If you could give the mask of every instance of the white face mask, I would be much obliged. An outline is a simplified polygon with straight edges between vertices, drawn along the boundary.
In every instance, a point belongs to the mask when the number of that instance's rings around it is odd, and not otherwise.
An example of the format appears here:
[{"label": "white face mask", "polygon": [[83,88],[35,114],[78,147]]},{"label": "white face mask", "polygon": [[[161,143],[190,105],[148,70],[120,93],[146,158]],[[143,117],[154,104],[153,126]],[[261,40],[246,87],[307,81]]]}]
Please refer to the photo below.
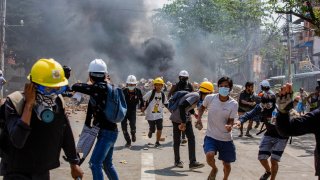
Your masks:
[{"label": "white face mask", "polygon": [[128,89],[132,91],[133,90],[135,89],[135,86],[128,86]]}]

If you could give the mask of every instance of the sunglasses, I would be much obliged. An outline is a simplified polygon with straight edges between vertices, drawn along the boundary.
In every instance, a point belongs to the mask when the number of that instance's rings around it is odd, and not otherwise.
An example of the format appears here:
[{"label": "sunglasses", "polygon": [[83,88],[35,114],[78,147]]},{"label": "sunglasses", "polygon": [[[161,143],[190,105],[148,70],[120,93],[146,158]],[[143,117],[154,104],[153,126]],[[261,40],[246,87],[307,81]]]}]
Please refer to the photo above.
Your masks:
[{"label": "sunglasses", "polygon": [[59,94],[60,94],[66,91],[67,87],[68,86],[56,87],[48,87],[40,85],[37,85],[37,91],[44,95]]},{"label": "sunglasses", "polygon": [[273,103],[271,102],[267,103],[260,103],[261,108],[266,109],[271,109],[273,107]]}]

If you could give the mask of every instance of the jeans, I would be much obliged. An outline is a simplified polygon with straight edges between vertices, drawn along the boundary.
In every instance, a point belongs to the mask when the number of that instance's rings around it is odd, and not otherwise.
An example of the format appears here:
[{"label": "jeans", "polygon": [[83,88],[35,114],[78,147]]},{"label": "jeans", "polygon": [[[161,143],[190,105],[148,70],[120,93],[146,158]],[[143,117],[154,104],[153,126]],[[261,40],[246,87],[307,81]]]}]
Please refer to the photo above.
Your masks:
[{"label": "jeans", "polygon": [[[185,133],[188,139],[188,143],[189,159],[190,163],[194,162],[196,161],[195,146],[195,138],[192,126],[192,124],[189,120],[186,124],[186,128]],[[173,138],[174,142],[173,145],[174,149],[175,163],[180,162],[180,151],[181,135],[181,131],[178,126],[181,124],[173,122]]]},{"label": "jeans", "polygon": [[100,129],[100,131],[98,135],[96,144],[93,151],[89,164],[92,172],[93,178],[93,180],[102,180],[104,179],[102,169],[103,169],[107,176],[109,180],[118,180],[119,178],[115,168],[112,162],[113,151],[114,149],[114,145],[117,139],[118,133],[119,132],[106,130],[104,129]]}]

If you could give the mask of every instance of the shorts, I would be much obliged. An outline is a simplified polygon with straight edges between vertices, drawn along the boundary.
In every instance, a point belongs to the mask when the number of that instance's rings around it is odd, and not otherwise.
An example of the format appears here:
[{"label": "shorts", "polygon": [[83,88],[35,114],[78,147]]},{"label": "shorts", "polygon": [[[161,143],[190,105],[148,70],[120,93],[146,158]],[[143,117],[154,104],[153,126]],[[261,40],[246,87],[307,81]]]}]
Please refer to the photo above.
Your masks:
[{"label": "shorts", "polygon": [[258,159],[261,160],[265,160],[269,158],[271,155],[271,159],[278,161],[280,161],[282,155],[287,144],[288,139],[282,139],[274,137],[268,136],[263,136],[259,146],[259,150]]},{"label": "shorts", "polygon": [[159,119],[157,120],[148,120],[149,127],[149,131],[153,133],[154,133],[156,129],[158,130],[162,130],[163,128],[163,119]]},{"label": "shorts", "polygon": [[203,146],[205,154],[206,154],[209,152],[215,152],[216,155],[218,151],[219,153],[218,159],[223,161],[227,163],[235,162],[236,158],[236,150],[233,141],[220,141],[215,139],[208,136],[206,136],[204,140],[204,144]]}]

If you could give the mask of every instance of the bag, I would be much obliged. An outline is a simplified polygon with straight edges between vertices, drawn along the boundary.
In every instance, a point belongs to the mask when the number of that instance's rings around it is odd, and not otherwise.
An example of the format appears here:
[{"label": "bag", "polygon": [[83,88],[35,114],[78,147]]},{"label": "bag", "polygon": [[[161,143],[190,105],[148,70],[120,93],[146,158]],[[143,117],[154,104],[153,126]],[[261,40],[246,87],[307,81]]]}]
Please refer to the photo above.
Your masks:
[{"label": "bag", "polygon": [[[156,91],[154,90],[152,90],[152,93],[149,99],[146,103],[146,105],[145,109],[147,109],[148,106],[153,99],[154,99]],[[165,104],[165,95],[163,91],[161,91],[162,103],[163,104]]]},{"label": "bag", "polygon": [[[5,117],[5,105],[6,99],[0,103],[0,157],[3,157],[5,150],[8,139],[5,127],[6,120]],[[23,110],[24,106],[24,98],[23,94],[19,91],[14,91],[16,92],[11,93],[8,97],[12,103],[18,115],[22,115]]]},{"label": "bag", "polygon": [[115,123],[119,123],[125,118],[127,110],[127,106],[124,95],[122,89],[115,87],[114,86],[114,85],[107,84],[108,90],[106,104],[105,108],[103,111],[108,121]]},{"label": "bag", "polygon": [[[98,135],[100,129],[98,126],[94,126],[91,128],[85,125],[84,126],[80,135],[79,140],[77,144],[76,150],[80,158],[80,162],[79,165],[81,165],[84,161],[90,152],[94,144],[95,140]],[[82,157],[80,157],[80,153],[82,153]]]},{"label": "bag", "polygon": [[177,109],[181,98],[185,96],[185,95],[189,93],[188,91],[179,91],[175,92],[173,96],[169,99],[168,108],[170,111],[171,112],[172,112]]}]

